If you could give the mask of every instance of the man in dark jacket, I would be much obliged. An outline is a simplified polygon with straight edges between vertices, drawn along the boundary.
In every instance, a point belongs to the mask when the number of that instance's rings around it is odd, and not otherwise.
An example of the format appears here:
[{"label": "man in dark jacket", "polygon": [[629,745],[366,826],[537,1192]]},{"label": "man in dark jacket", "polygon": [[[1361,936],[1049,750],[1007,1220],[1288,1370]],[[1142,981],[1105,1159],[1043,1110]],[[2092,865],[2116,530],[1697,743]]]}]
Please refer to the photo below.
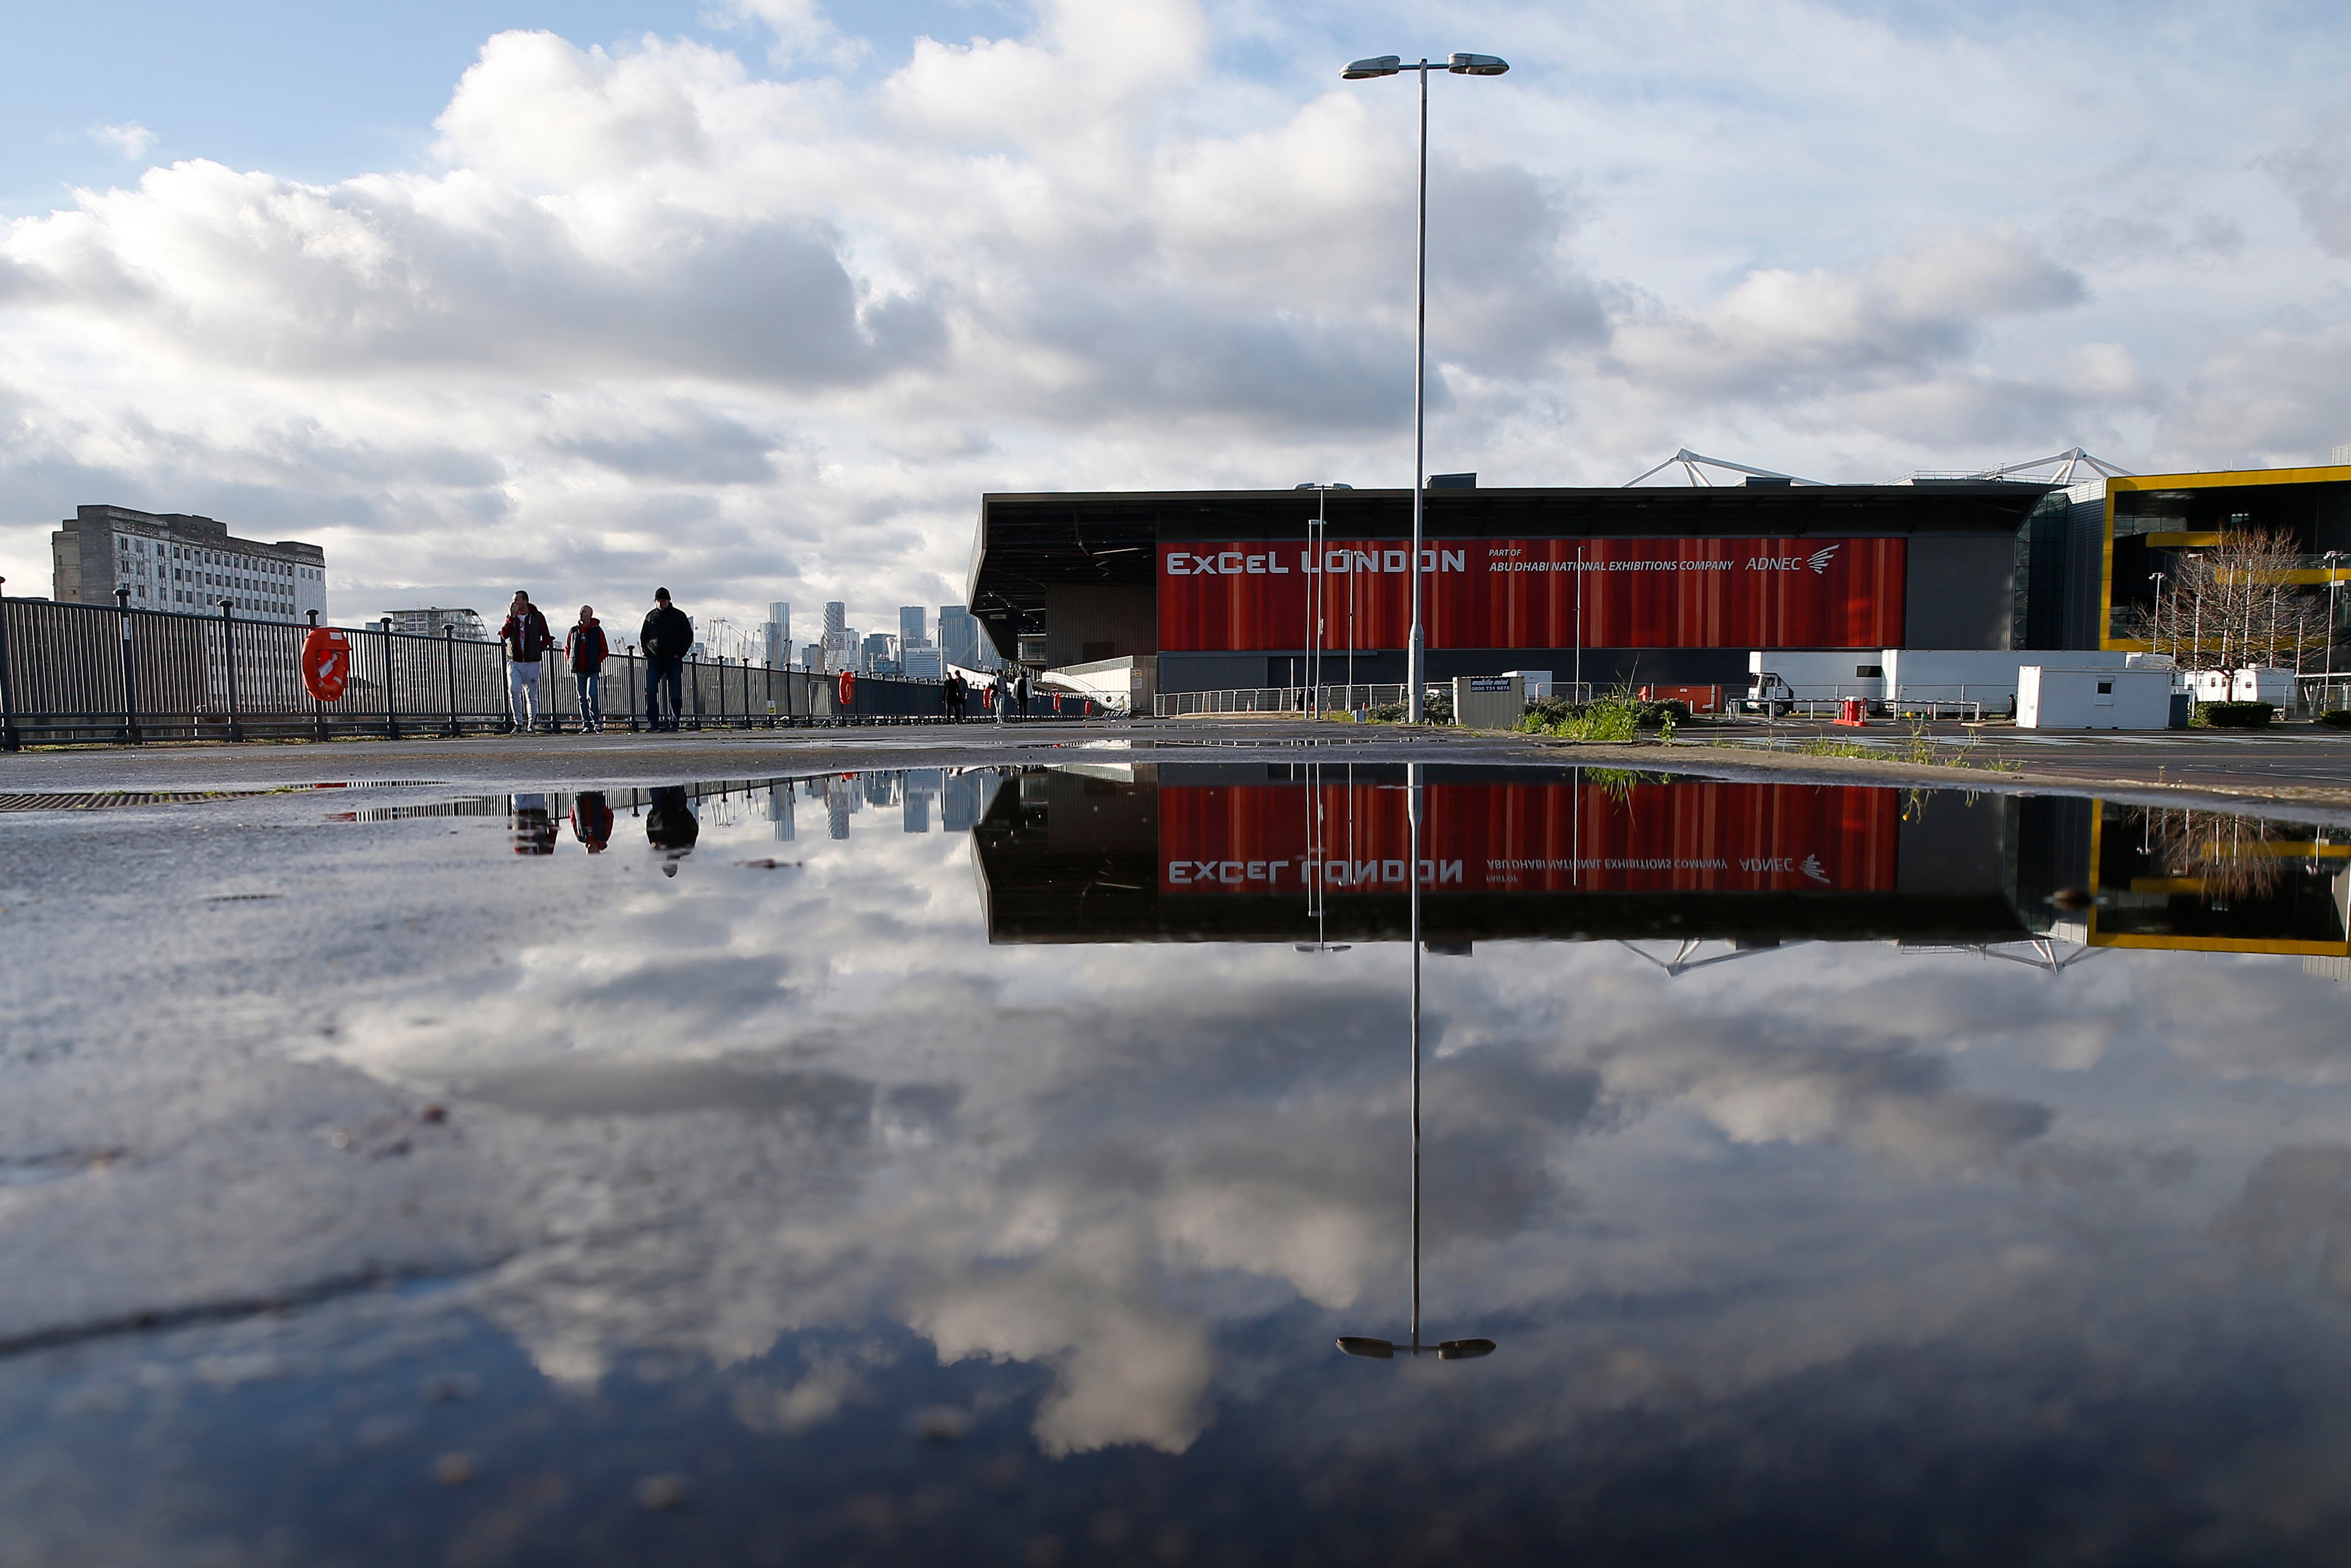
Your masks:
[{"label": "man in dark jacket", "polygon": [[540,687],[540,661],[555,641],[542,612],[528,599],[526,591],[517,590],[498,637],[507,655],[511,719],[515,733],[527,733],[537,727]]},{"label": "man in dark jacket", "polygon": [[[682,663],[693,645],[694,631],[690,619],[672,605],[670,591],[665,587],[655,590],[656,605],[643,620],[639,644],[646,658],[645,706],[650,729],[676,731],[682,706]],[[658,698],[665,686],[667,696],[665,712]]]}]

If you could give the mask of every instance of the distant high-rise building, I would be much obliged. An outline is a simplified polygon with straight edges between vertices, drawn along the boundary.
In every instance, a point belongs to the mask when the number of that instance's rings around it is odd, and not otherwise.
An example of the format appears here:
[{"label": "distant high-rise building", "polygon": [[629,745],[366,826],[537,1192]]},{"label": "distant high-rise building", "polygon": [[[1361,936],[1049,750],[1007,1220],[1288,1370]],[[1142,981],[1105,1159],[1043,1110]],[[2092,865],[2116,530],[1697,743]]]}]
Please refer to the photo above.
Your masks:
[{"label": "distant high-rise building", "polygon": [[804,645],[800,650],[799,662],[801,668],[810,671],[821,673],[825,668],[825,648],[820,642]]},{"label": "distant high-rise building", "polygon": [[931,803],[940,796],[944,775],[940,769],[912,769],[905,774],[902,790],[903,831],[909,833],[928,833]]},{"label": "distant high-rise building", "polygon": [[897,664],[893,639],[890,634],[877,632],[863,638],[862,645],[862,667],[865,673],[880,674],[897,673]]},{"label": "distant high-rise building", "polygon": [[791,653],[790,604],[777,601],[768,606],[769,617],[763,628],[766,662],[772,666],[781,667],[789,664]]},{"label": "distant high-rise building", "polygon": [[837,601],[825,603],[823,613],[823,632],[827,638],[838,637],[845,629],[845,602]]},{"label": "distant high-rise building", "polygon": [[942,654],[939,649],[928,645],[910,649],[901,647],[899,658],[900,674],[906,679],[935,682],[943,677]]},{"label": "distant high-rise building", "polygon": [[946,832],[963,832],[970,831],[986,809],[998,780],[995,774],[983,770],[973,770],[954,774],[944,780],[942,794],[942,826]]},{"label": "distant high-rise building", "polygon": [[789,781],[769,784],[768,791],[767,814],[774,828],[774,837],[780,841],[791,841],[795,836],[794,811],[794,784]]},{"label": "distant high-rise building", "polygon": [[941,605],[938,613],[938,635],[939,644],[947,661],[967,668],[981,668],[978,623],[963,604]]},{"label": "distant high-rise building", "polygon": [[926,613],[923,606],[902,606],[899,610],[899,643],[902,654],[905,651],[930,645],[926,626]]}]

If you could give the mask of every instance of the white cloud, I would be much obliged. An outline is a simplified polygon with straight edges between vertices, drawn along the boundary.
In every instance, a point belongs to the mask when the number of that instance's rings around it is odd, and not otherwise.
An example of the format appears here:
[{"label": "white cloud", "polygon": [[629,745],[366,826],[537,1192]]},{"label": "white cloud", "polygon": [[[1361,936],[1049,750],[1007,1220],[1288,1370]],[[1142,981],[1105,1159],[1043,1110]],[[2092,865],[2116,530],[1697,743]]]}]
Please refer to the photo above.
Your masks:
[{"label": "white cloud", "polygon": [[[434,164],[317,183],[192,157],[0,232],[0,472],[12,502],[0,564],[16,581],[44,580],[47,519],[90,499],[198,511],[328,543],[339,615],[372,612],[412,590],[485,592],[525,571],[557,600],[631,598],[653,569],[703,609],[748,618],[768,600],[850,599],[854,622],[957,597],[979,490],[1287,483],[1313,473],[1397,483],[1408,409],[1415,122],[1408,91],[1332,79],[1353,14],[1059,3],[983,37],[862,38],[809,0],[731,0],[719,17],[773,40],[775,74],[731,48],[661,37],[596,48],[539,32],[489,38],[434,122]],[[1782,0],[1560,24],[1538,16],[1482,18],[1519,69],[1495,82],[1437,84],[1431,196],[1432,451],[1501,483],[1614,482],[1681,442],[1826,477],[1873,478],[2088,443],[2131,466],[2310,455],[2334,440],[2351,371],[2326,346],[2351,323],[2325,271],[2335,153],[2304,102],[2272,110],[2280,80],[2216,33],[2193,79],[2212,106],[2193,135],[2161,107],[2183,82],[2167,52],[2115,62],[2143,91],[2077,104],[2024,60],[2063,57],[2081,23],[2038,16],[2005,42]],[[2266,153],[2308,229],[2243,169]]]},{"label": "white cloud", "polygon": [[92,128],[89,133],[92,140],[115,151],[125,159],[136,160],[144,156],[156,141],[156,134],[134,120],[116,124],[107,124]]}]

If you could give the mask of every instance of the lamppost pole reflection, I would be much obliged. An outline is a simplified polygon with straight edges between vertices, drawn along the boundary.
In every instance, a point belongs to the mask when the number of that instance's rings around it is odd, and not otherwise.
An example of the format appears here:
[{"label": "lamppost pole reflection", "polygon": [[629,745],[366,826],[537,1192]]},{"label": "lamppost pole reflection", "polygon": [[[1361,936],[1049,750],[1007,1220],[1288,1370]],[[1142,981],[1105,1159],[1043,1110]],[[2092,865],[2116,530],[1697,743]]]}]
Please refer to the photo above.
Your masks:
[{"label": "lamppost pole reflection", "polygon": [[1421,1131],[1422,1051],[1422,859],[1423,789],[1419,763],[1407,763],[1408,879],[1408,912],[1410,947],[1409,1113],[1410,1171],[1410,1336],[1406,1344],[1364,1336],[1339,1336],[1336,1345],[1347,1354],[1372,1359],[1391,1359],[1397,1354],[1436,1354],[1442,1360],[1470,1359],[1490,1354],[1496,1347],[1491,1340],[1473,1338],[1444,1341],[1428,1346],[1421,1343],[1422,1301]]}]

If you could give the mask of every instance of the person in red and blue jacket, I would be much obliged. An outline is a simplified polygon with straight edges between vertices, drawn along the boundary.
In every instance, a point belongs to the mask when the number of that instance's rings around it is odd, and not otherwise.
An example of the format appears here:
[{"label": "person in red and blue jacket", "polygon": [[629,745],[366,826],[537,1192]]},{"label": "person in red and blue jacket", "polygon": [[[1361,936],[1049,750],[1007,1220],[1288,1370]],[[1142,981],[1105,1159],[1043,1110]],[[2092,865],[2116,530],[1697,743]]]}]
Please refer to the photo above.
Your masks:
[{"label": "person in red and blue jacket", "polygon": [[577,688],[584,731],[599,732],[603,728],[600,697],[601,669],[610,652],[608,643],[590,605],[580,606],[579,622],[566,632],[565,652]]}]

